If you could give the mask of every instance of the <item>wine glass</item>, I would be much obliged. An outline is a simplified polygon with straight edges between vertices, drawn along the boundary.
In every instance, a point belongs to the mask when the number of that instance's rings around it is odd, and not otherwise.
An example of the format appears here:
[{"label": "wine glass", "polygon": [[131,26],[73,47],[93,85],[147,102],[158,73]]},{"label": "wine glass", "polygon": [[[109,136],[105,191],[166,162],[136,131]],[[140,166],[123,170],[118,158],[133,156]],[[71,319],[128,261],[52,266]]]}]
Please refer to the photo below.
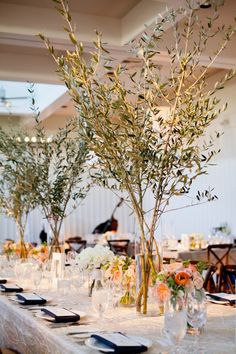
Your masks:
[{"label": "wine glass", "polygon": [[204,289],[195,289],[190,293],[188,294],[187,303],[187,321],[190,326],[194,329],[195,339],[194,343],[194,347],[197,353],[202,349],[200,348],[199,347],[199,336],[201,332],[201,330],[204,326],[206,322],[206,297]]},{"label": "wine glass", "polygon": [[183,297],[176,296],[172,296],[167,305],[164,318],[164,332],[167,336],[172,344],[175,348],[173,353],[180,353],[180,342],[184,337],[186,333],[187,327],[187,317],[185,303]]},{"label": "wine glass", "polygon": [[104,314],[108,307],[109,301],[109,290],[108,288],[100,287],[95,287],[93,288],[92,297],[92,304],[95,311],[96,311],[98,315],[98,319],[100,320],[101,327],[103,327],[104,318]]},{"label": "wine glass", "polygon": [[33,274],[33,280],[36,291],[40,290],[39,289],[39,286],[41,282],[42,278],[42,271],[40,269],[36,270]]}]

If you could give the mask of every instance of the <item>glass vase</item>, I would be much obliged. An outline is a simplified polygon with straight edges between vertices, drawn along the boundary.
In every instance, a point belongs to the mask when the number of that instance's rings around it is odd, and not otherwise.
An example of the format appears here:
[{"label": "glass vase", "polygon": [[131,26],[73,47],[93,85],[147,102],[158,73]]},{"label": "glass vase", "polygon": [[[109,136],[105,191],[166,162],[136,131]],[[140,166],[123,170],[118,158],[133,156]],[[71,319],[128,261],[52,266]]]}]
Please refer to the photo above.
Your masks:
[{"label": "glass vase", "polygon": [[92,297],[92,294],[95,289],[95,291],[101,289],[103,287],[102,284],[102,273],[100,268],[97,268],[93,270],[92,274],[91,281],[88,282],[89,286],[89,294],[88,292],[89,297]]},{"label": "glass vase", "polygon": [[151,254],[136,254],[136,308],[137,312],[150,316],[158,316],[159,311],[158,303],[155,294],[155,287],[156,277],[158,273],[162,267],[162,259],[159,253],[149,255]]},{"label": "glass vase", "polygon": [[176,294],[177,295],[172,295],[165,305],[164,324],[164,333],[168,338],[172,345],[173,351],[170,353],[181,353],[180,346],[181,341],[184,337],[186,333],[187,327],[186,301],[184,296]]}]

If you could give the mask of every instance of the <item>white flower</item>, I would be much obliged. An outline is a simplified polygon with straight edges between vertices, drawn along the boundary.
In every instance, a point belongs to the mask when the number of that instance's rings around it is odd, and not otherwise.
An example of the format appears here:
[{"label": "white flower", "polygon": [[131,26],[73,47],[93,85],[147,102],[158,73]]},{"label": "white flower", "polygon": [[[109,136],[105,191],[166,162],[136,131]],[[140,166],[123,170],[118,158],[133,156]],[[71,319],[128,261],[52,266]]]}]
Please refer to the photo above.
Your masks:
[{"label": "white flower", "polygon": [[106,263],[111,261],[114,257],[115,256],[113,252],[111,251],[109,247],[105,247],[101,245],[97,245],[93,248],[89,247],[82,251],[77,257],[77,262],[81,270],[87,270],[89,271],[96,268],[99,268]]}]

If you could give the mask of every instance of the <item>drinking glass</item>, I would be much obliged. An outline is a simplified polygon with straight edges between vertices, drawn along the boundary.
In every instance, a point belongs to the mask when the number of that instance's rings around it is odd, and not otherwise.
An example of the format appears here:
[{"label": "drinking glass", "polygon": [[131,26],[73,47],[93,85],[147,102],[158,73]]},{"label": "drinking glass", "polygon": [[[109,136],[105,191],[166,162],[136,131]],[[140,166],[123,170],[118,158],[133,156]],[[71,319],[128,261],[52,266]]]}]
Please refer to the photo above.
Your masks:
[{"label": "drinking glass", "polygon": [[94,287],[92,294],[92,304],[95,311],[97,312],[101,327],[103,327],[104,318],[104,314],[108,307],[109,301],[109,290],[108,288],[100,287]]},{"label": "drinking glass", "polygon": [[33,280],[36,292],[37,291],[39,290],[39,286],[41,282],[42,278],[42,271],[39,269],[37,270],[33,273]]},{"label": "drinking glass", "polygon": [[200,290],[195,289],[190,293],[188,294],[187,303],[187,321],[190,326],[194,329],[194,333],[195,337],[194,346],[192,349],[196,351],[196,354],[200,352],[202,348],[199,348],[199,336],[201,332],[201,330],[204,326],[206,322],[206,298],[204,289],[200,289]]},{"label": "drinking glass", "polygon": [[[173,353],[180,353],[180,342],[184,337],[186,333],[187,327],[187,317],[186,312],[185,301],[183,297],[176,296],[172,296],[167,305],[166,304],[166,309],[164,319],[164,332],[167,336],[174,347]],[[182,354],[182,349],[181,352]]]}]

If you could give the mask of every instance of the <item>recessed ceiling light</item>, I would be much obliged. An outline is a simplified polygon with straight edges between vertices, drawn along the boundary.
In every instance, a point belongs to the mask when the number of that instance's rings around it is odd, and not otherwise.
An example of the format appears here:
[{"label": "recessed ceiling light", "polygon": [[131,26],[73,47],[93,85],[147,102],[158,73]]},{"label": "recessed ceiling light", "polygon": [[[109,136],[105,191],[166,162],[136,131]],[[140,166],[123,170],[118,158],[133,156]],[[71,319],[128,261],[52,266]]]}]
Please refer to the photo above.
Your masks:
[{"label": "recessed ceiling light", "polygon": [[211,1],[208,1],[204,2],[204,3],[200,5],[200,8],[206,9],[211,7],[212,6],[210,2]]}]

